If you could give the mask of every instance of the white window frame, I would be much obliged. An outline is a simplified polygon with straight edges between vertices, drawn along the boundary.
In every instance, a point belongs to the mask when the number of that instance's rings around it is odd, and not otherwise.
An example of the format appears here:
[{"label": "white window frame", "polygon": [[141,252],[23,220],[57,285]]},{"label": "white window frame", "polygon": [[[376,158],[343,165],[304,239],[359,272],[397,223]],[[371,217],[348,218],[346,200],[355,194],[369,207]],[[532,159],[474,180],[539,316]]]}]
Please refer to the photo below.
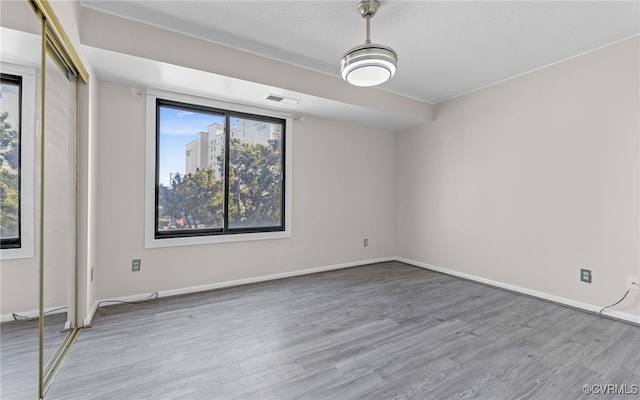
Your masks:
[{"label": "white window frame", "polygon": [[6,63],[0,63],[0,70],[4,73],[22,77],[22,95],[21,100],[22,104],[20,148],[21,152],[20,181],[20,202],[21,218],[20,222],[21,230],[21,247],[13,249],[0,249],[0,257],[2,261],[35,258],[35,216],[36,212],[35,201],[35,172],[36,162],[35,158],[36,134],[40,121],[36,122],[35,114],[36,104],[36,68]]},{"label": "white window frame", "polygon": [[[156,248],[227,243],[261,240],[288,239],[292,236],[292,156],[292,115],[248,105],[238,104],[200,97],[154,89],[146,89],[146,139],[145,174],[145,248]],[[285,169],[286,173],[284,185],[285,195],[285,227],[283,231],[200,236],[167,238],[155,238],[156,150],[156,102],[157,98],[234,111],[244,113],[284,119],[286,136],[285,160]]]}]

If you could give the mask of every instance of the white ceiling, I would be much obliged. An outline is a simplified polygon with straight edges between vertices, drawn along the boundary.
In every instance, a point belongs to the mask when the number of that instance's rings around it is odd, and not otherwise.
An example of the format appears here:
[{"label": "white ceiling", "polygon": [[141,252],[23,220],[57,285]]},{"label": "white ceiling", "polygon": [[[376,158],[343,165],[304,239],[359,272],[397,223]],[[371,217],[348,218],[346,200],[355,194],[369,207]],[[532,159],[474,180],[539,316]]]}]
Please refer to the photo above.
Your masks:
[{"label": "white ceiling", "polygon": [[[380,88],[431,103],[437,103],[519,75],[640,33],[640,2],[636,1],[465,1],[418,1],[382,0],[378,13],[372,20],[372,40],[396,49],[399,58],[397,75]],[[358,0],[342,1],[296,0],[284,1],[179,1],[81,0],[83,6],[190,35],[306,68],[338,76],[340,59],[345,51],[364,42],[365,24],[357,9]]]}]

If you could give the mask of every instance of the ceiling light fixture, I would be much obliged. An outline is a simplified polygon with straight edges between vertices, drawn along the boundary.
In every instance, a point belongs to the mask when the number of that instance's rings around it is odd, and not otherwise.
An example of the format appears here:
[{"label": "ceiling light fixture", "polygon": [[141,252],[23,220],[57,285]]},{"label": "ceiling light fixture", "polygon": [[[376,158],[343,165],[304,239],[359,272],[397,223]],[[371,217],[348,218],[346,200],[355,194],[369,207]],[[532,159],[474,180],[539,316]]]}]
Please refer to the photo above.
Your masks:
[{"label": "ceiling light fixture", "polygon": [[387,81],[395,74],[397,63],[397,54],[392,48],[370,42],[370,20],[375,14],[379,7],[379,2],[376,0],[364,0],[359,3],[358,7],[362,17],[366,19],[366,40],[364,44],[355,47],[350,50],[342,57],[341,64],[341,76],[348,82],[356,86],[375,86]]}]

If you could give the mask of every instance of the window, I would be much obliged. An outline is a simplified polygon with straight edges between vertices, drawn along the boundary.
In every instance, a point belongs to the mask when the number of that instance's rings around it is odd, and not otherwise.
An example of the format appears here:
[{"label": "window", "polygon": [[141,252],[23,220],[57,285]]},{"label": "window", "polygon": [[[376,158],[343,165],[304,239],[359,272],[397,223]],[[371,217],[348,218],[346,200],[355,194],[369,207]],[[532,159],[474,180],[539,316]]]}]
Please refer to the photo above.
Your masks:
[{"label": "window", "polygon": [[[155,127],[154,131],[155,157],[153,240],[160,241],[173,239],[276,232],[286,231],[285,143],[287,119],[235,111],[205,105],[159,98],[154,98]],[[272,128],[258,131],[259,123]],[[209,143],[217,143],[219,138],[221,145],[209,147]],[[243,139],[236,137],[241,130]]]},{"label": "window", "polygon": [[36,71],[33,67],[0,62],[0,261],[33,258],[35,254],[35,162],[36,96]]},{"label": "window", "polygon": [[0,74],[0,216],[0,245],[2,249],[12,249],[21,248],[22,244],[21,229],[21,148],[22,94],[22,76]]}]

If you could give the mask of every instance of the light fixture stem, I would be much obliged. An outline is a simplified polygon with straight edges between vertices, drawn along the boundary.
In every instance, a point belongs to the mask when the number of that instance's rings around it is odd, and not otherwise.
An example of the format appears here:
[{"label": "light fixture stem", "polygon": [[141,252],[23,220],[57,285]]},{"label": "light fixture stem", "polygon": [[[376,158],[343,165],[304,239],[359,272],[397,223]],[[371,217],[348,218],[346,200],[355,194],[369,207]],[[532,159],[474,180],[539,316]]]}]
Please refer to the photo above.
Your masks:
[{"label": "light fixture stem", "polygon": [[366,17],[366,44],[370,44],[371,43],[370,36],[370,18],[371,18],[370,14],[367,14]]}]

